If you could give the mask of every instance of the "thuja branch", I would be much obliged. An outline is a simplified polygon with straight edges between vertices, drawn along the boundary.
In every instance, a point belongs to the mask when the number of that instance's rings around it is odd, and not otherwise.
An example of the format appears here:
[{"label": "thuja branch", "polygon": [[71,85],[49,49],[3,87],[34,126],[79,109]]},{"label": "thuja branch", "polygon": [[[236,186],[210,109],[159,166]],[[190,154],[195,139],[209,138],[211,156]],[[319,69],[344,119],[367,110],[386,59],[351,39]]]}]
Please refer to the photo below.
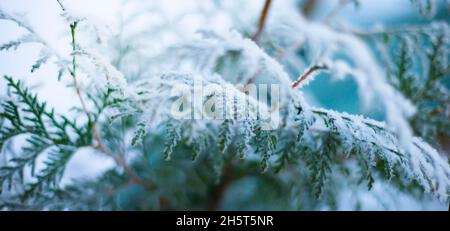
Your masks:
[{"label": "thuja branch", "polygon": [[[383,126],[368,121],[362,120],[361,122],[367,126],[377,130],[389,133]],[[402,155],[400,152],[393,149],[385,146],[381,144],[378,144],[364,140],[357,138],[359,137],[354,137],[357,139],[362,142],[368,142],[374,145],[380,146],[380,147],[384,149],[400,156]],[[330,117],[329,113],[323,110],[314,109],[310,111],[318,116],[323,115],[327,117]],[[340,118],[351,123],[353,120],[352,118],[345,116],[341,115]],[[334,131],[326,130],[315,129],[315,131],[320,132],[332,132]]]},{"label": "thuja branch", "polygon": [[262,33],[263,32],[266,21],[266,20],[270,6],[272,1],[270,0],[266,0],[262,11],[260,15],[258,25],[258,29],[254,36],[251,38],[257,43],[259,43],[259,40]]},{"label": "thuja branch", "polygon": [[[93,137],[96,143],[93,147],[97,150],[113,159],[117,165],[121,167],[130,178],[131,182],[138,184],[149,190],[155,188],[155,185],[148,183],[144,181],[129,167],[124,158],[123,155],[119,157],[110,151],[107,147],[103,145],[97,127],[95,123],[97,120],[92,121],[84,100],[81,94],[81,91],[77,79],[77,63],[76,54],[77,50],[76,37],[76,30],[78,25],[78,21],[75,21],[70,24],[71,34],[72,58],[72,67],[69,72],[73,79],[75,88],[83,110],[86,114],[89,120],[90,125],[89,125],[92,129]],[[65,9],[59,0],[58,2],[61,6],[64,11]],[[101,111],[97,112],[101,114]]]}]

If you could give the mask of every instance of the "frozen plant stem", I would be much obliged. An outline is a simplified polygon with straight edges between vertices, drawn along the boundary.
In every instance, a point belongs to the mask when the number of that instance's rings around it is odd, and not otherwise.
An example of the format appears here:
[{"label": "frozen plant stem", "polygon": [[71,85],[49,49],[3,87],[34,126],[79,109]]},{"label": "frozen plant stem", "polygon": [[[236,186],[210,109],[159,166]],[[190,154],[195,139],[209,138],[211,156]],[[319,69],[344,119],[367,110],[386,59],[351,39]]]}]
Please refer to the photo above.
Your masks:
[{"label": "frozen plant stem", "polygon": [[[140,185],[148,190],[154,189],[155,185],[148,183],[144,181],[127,165],[124,155],[118,156],[108,150],[103,144],[96,126],[95,121],[92,125],[92,129],[93,137],[96,142],[93,146],[95,149],[112,158],[118,166],[120,166],[130,178],[130,182]],[[77,52],[76,43],[76,29],[79,21],[75,21],[70,24],[71,34],[72,56],[72,68],[69,72],[73,79],[75,89],[83,109],[86,114],[89,121],[91,120],[90,114],[87,110],[87,108],[82,96],[79,85],[77,81],[77,77],[76,70],[77,72],[76,50]],[[64,10],[62,5],[58,0],[63,10]]]},{"label": "frozen plant stem", "polygon": [[57,0],[58,3],[63,11],[65,11],[65,8],[62,3],[61,0]]},{"label": "frozen plant stem", "polygon": [[76,42],[75,38],[76,28],[78,24],[78,21],[74,21],[74,22],[70,24],[71,33],[71,37],[72,41],[71,40],[72,50],[72,68],[69,72],[73,79],[75,89],[79,99],[84,112],[85,112],[89,120],[90,116],[88,112],[87,108],[82,96],[81,95],[80,88],[77,80],[76,71],[77,66],[76,59]]},{"label": "frozen plant stem", "polygon": [[[258,22],[258,29],[254,36],[253,35],[252,39],[255,43],[259,45],[260,36],[261,36],[264,29],[265,24],[269,9],[271,4],[271,0],[266,0],[262,11]],[[251,78],[249,78],[245,84],[244,91],[246,91],[248,85],[254,82],[256,78],[260,73],[263,70],[259,69]]]},{"label": "frozen plant stem", "polygon": [[314,65],[310,67],[301,75],[300,75],[298,79],[292,83],[291,87],[294,89],[300,85],[300,83],[301,83],[305,80],[310,76],[316,72],[320,70],[326,70],[329,68],[325,65]]},{"label": "frozen plant stem", "polygon": [[272,0],[266,0],[264,6],[264,7],[261,13],[258,24],[258,29],[252,39],[258,44],[259,42],[260,37],[264,29],[265,24],[268,13]]},{"label": "frozen plant stem", "polygon": [[[86,114],[88,119],[90,119],[90,116],[87,110],[87,108],[83,98],[81,94],[79,85],[77,80],[76,71],[77,66],[76,59],[76,50],[77,52],[76,43],[76,31],[78,23],[78,21],[75,21],[70,24],[71,34],[72,57],[72,67],[71,71],[69,68],[69,72],[73,79],[75,89],[83,110]],[[57,0],[58,3],[63,11],[67,11],[63,5],[60,0]]]}]

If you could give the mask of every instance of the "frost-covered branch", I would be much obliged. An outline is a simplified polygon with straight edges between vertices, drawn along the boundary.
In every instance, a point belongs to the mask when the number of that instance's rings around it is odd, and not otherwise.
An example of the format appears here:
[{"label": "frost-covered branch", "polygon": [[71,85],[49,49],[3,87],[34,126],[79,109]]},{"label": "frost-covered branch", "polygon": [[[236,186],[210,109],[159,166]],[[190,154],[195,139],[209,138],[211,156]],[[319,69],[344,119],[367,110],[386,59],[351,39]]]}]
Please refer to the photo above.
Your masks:
[{"label": "frost-covered branch", "polygon": [[298,79],[292,83],[292,87],[293,89],[297,87],[303,82],[304,86],[306,84],[305,81],[308,78],[313,78],[310,76],[316,74],[314,73],[320,70],[327,70],[328,68],[324,65],[314,65],[310,67],[304,72],[304,73],[300,75]]},{"label": "frost-covered branch", "polygon": [[[158,4],[135,3],[140,8],[98,41],[98,26],[87,16],[71,11],[71,7],[58,1],[64,11],[62,16],[70,27],[70,54],[60,55],[20,18],[0,11],[0,18],[13,21],[28,31],[27,35],[2,45],[0,50],[18,49],[21,43],[37,42],[45,47],[32,68],[33,72],[54,56],[58,68],[69,74],[81,105],[77,110],[86,112],[87,121],[59,115],[20,83],[6,76],[12,95],[5,100],[0,111],[0,145],[6,160],[0,171],[1,188],[9,195],[0,200],[5,208],[72,209],[128,209],[125,205],[130,192],[139,204],[131,209],[222,209],[236,202],[235,193],[244,195],[245,204],[270,205],[270,209],[338,209],[335,203],[343,193],[351,191],[361,198],[361,193],[376,194],[378,190],[397,191],[416,197],[426,192],[448,204],[450,188],[450,168],[439,147],[431,141],[448,136],[444,130],[448,124],[448,88],[442,83],[448,76],[448,27],[446,23],[432,24],[425,28],[392,30],[387,27],[361,33],[305,19],[294,3],[267,0],[261,12],[249,3],[198,2],[198,6],[171,16]],[[368,108],[380,103],[386,122],[311,105],[304,97],[305,84],[321,71],[333,80],[350,78],[357,84],[362,106]],[[72,160],[86,153],[86,148],[95,154],[102,153],[113,164],[96,177],[61,183]],[[195,32],[186,30],[185,21],[194,18],[202,26]],[[230,28],[220,28],[216,15],[226,18]],[[145,29],[134,24],[140,21],[151,22]],[[255,92],[251,91],[259,84],[266,88]],[[257,33],[252,22],[259,18]],[[16,198],[28,191],[23,202]],[[384,51],[381,59],[376,55],[377,49]],[[267,17],[270,7],[280,9],[270,12],[270,21]],[[21,146],[20,152],[14,151],[13,144]],[[83,161],[83,166],[94,165],[91,161]],[[28,178],[24,172],[37,173]],[[378,47],[372,48],[371,41],[376,41]],[[420,71],[425,78],[415,78]],[[276,198],[273,203],[266,198]],[[153,24],[154,18],[162,19]],[[368,187],[361,187],[363,181]]]}]

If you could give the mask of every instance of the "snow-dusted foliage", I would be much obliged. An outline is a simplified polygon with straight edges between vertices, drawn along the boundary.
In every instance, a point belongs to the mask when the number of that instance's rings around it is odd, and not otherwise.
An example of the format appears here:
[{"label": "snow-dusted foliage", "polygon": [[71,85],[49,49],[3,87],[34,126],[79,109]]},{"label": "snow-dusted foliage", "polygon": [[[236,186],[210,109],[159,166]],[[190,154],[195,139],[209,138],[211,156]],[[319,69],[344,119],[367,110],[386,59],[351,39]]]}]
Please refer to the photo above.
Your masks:
[{"label": "snow-dusted foliage", "polygon": [[[61,16],[67,25],[68,52],[54,47],[35,31],[23,15],[12,14],[0,9],[0,19],[14,22],[27,33],[0,46],[0,50],[18,49],[23,43],[39,43],[42,51],[30,71],[35,72],[44,64],[54,63],[58,72],[54,81],[70,81],[68,88],[76,91],[76,105],[73,115],[60,115],[22,82],[8,75],[3,77],[11,93],[2,101],[0,127],[1,154],[7,159],[0,169],[0,206],[9,209],[179,209],[190,208],[213,209],[296,209],[347,209],[343,200],[350,192],[361,195],[374,188],[387,187],[388,191],[426,200],[437,197],[443,205],[448,204],[450,189],[450,169],[441,140],[449,140],[449,89],[445,82],[449,75],[448,63],[450,30],[447,22],[435,22],[419,26],[407,26],[396,29],[378,27],[372,30],[362,30],[332,23],[333,13],[323,21],[311,20],[298,11],[297,1],[275,1],[268,14],[260,12],[261,2],[199,1],[183,11],[168,12],[165,0],[148,3],[133,1],[124,4],[120,22],[109,27],[97,23],[88,16],[71,9],[72,1],[55,1],[61,8]],[[386,121],[377,121],[361,115],[354,115],[316,106],[304,99],[303,90],[320,73],[336,80],[351,78],[357,84],[362,108],[369,109],[380,104]],[[65,185],[59,183],[66,174],[65,169],[74,155],[86,148],[112,159],[117,166],[90,180],[76,179]],[[242,195],[250,207],[244,207],[238,200],[230,202],[235,195]],[[186,29],[186,21],[192,20],[201,26]],[[131,194],[137,195],[138,204],[123,198]],[[421,0],[412,2],[424,12]],[[138,23],[157,18],[154,23],[143,25]],[[425,5],[431,11],[425,15],[432,17],[433,6]],[[360,186],[363,182],[368,186],[362,190]]]}]

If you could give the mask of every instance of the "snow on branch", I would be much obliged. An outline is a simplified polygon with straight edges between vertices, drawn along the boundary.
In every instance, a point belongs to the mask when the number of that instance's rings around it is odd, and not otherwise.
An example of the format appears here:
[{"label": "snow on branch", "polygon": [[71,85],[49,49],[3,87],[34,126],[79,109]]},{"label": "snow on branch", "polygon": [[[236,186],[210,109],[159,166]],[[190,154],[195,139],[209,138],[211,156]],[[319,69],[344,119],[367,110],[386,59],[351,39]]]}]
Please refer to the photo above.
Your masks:
[{"label": "snow on branch", "polygon": [[[35,145],[24,149],[28,157],[13,161],[15,165],[2,167],[0,182],[12,182],[13,177],[45,149],[51,146],[59,147],[51,152],[51,164],[37,177],[55,188],[67,162],[83,146],[93,146],[108,152],[131,178],[140,178],[131,171],[124,154],[112,153],[118,149],[124,153],[145,152],[145,146],[150,137],[166,137],[160,151],[164,160],[177,161],[180,146],[192,152],[191,160],[202,158],[220,175],[232,161],[226,159],[235,156],[246,163],[258,163],[262,172],[299,170],[310,175],[313,194],[318,198],[326,192],[327,182],[344,162],[355,163],[359,171],[359,177],[367,183],[369,190],[381,175],[387,180],[398,179],[401,185],[404,180],[417,183],[426,191],[445,201],[449,201],[450,183],[450,169],[446,159],[434,148],[413,134],[409,121],[416,111],[415,105],[388,82],[386,71],[378,62],[367,42],[354,33],[336,30],[325,24],[308,21],[290,8],[277,15],[277,11],[272,11],[273,20],[266,19],[271,1],[267,1],[260,18],[259,28],[252,41],[246,33],[233,30],[200,30],[195,36],[162,45],[159,50],[148,55],[134,56],[123,67],[119,64],[128,53],[114,46],[120,42],[102,44],[108,49],[119,49],[117,58],[97,46],[74,39],[78,23],[91,23],[88,17],[83,17],[59,1],[70,27],[72,36],[72,52],[63,56],[41,38],[25,20],[0,10],[0,19],[11,20],[27,30],[29,34],[0,46],[0,50],[17,49],[22,42],[37,42],[45,46],[31,71],[45,64],[50,57],[56,57],[59,68],[70,73],[73,78],[77,69],[96,85],[78,92],[100,109],[95,112],[87,112],[88,122],[79,124],[64,117],[59,118],[24,87],[9,77],[5,77],[19,101],[7,100],[2,105],[0,131],[1,146],[21,133],[29,133],[33,136],[25,142]],[[386,123],[350,114],[312,106],[302,97],[301,88],[322,70],[335,79],[351,78],[358,84],[360,96],[365,106],[369,107],[377,100],[381,101],[386,115]],[[281,39],[295,42],[296,49],[304,49],[304,64],[308,68],[294,81],[280,62],[271,57],[275,47],[265,46],[267,41]],[[102,143],[102,137],[96,127],[102,125],[112,131],[119,118],[128,123],[122,126],[121,148],[108,147]],[[259,94],[252,94],[251,89],[258,84],[264,85],[265,99]],[[92,89],[103,93],[108,96],[94,100]],[[138,39],[141,46],[146,48],[152,45],[147,42]],[[75,130],[76,139],[72,139],[67,129]],[[89,37],[88,33],[80,31],[76,35]],[[114,41],[120,36],[115,35],[108,39]],[[47,131],[52,125],[57,132]],[[40,191],[38,183],[32,191]],[[100,115],[105,116],[109,121],[99,119]],[[29,113],[34,117],[23,117]],[[40,152],[32,152],[33,147]],[[59,150],[63,155],[57,156]]]}]

